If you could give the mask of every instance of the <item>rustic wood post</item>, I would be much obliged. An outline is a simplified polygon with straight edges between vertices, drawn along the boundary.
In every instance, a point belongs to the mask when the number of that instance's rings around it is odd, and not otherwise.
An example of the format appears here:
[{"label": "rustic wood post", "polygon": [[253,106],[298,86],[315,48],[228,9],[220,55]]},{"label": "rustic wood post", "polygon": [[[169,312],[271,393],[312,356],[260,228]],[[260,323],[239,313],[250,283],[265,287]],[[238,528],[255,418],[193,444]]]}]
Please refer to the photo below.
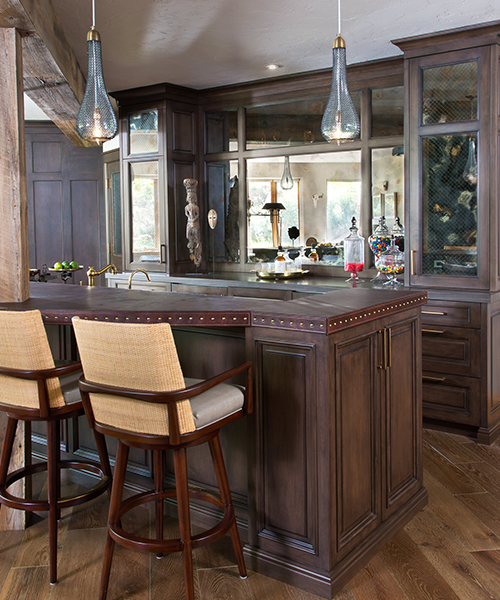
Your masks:
[{"label": "rustic wood post", "polygon": [[21,37],[15,28],[0,28],[0,112],[2,116],[0,120],[0,300],[4,302],[21,302],[29,298],[29,264],[26,179],[22,54]]},{"label": "rustic wood post", "polygon": [[[29,298],[29,266],[26,175],[24,123],[23,78],[21,36],[15,28],[0,28],[0,112],[1,116],[0,121],[0,300],[6,302],[21,302]],[[19,422],[10,467],[11,471],[19,468],[30,460],[30,428],[25,426],[25,422]],[[24,512],[2,507],[0,514],[0,530],[13,529],[21,529],[25,527],[28,515]],[[29,491],[30,482],[20,481],[13,486],[11,491],[17,495],[22,495]]]}]

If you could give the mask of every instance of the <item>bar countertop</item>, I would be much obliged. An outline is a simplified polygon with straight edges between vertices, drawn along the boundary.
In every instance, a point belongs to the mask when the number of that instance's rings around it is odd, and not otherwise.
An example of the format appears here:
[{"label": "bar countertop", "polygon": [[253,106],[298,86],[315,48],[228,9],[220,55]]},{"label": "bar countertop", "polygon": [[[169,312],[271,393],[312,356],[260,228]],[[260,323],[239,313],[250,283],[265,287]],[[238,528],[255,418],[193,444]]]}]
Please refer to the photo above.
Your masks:
[{"label": "bar countertop", "polygon": [[156,292],[44,283],[30,283],[30,299],[19,303],[0,303],[0,310],[24,310],[37,309],[41,311],[44,322],[51,324],[69,323],[74,315],[82,318],[111,321],[144,323],[165,322],[178,326],[255,326],[304,331],[327,334],[417,306],[426,304],[427,292],[398,291],[360,288],[338,288],[334,291],[304,297],[290,301],[188,294],[171,292]]}]

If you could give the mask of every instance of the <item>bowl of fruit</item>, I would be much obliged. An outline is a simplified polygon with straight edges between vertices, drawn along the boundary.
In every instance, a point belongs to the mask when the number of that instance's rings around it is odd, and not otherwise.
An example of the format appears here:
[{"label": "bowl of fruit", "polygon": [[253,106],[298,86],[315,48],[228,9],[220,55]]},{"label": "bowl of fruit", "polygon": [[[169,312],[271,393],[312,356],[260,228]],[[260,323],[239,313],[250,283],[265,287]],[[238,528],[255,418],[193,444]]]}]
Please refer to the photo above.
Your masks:
[{"label": "bowl of fruit", "polygon": [[77,271],[83,269],[83,265],[79,265],[76,261],[60,261],[54,263],[54,267],[49,269],[49,271],[54,272],[72,272]]}]

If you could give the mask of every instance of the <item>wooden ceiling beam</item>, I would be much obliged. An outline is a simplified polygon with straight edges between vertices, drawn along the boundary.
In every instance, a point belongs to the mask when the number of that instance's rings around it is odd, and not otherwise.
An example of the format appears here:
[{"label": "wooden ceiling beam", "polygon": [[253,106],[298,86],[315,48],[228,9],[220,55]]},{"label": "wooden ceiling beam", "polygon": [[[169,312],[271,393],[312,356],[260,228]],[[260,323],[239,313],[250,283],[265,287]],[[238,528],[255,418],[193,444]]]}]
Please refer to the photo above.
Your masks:
[{"label": "wooden ceiling beam", "polygon": [[24,83],[24,91],[76,146],[95,146],[96,144],[81,139],[76,130],[76,119],[79,107],[85,91],[85,79],[50,0],[0,0],[0,27],[17,28],[22,36]]}]

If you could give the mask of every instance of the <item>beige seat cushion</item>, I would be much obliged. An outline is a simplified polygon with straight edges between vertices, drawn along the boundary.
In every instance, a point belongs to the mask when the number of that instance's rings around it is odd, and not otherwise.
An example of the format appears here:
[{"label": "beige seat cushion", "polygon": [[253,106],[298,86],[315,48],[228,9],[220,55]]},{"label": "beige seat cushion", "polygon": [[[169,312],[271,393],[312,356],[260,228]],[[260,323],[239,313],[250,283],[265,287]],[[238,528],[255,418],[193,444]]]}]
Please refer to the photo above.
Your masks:
[{"label": "beige seat cushion", "polygon": [[78,383],[79,379],[83,373],[82,369],[60,377],[59,380],[65,404],[73,404],[81,401],[81,396]]},{"label": "beige seat cushion", "polygon": [[[212,424],[238,411],[243,407],[244,401],[244,393],[241,387],[236,385],[222,383],[190,399],[190,402],[194,420],[197,430]],[[204,380],[191,378],[185,378],[185,385],[188,387]]]}]

